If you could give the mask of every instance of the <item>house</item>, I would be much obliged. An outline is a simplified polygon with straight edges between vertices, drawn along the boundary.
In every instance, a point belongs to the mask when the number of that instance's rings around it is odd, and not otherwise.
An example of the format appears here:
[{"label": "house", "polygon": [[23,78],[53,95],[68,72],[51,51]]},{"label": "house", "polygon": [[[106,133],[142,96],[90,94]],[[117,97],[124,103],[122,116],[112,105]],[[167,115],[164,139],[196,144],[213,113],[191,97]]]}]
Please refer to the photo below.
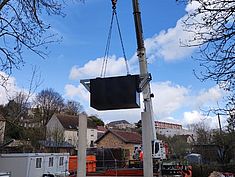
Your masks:
[{"label": "house", "polygon": [[121,148],[129,151],[128,156],[130,157],[127,159],[131,159],[136,145],[141,145],[142,143],[142,138],[140,134],[136,132],[127,132],[127,131],[108,129],[105,134],[98,139],[97,140],[95,143],[96,143],[98,148]]},{"label": "house", "polygon": [[107,124],[107,127],[110,129],[124,129],[131,128],[135,128],[135,125],[134,124],[130,124],[128,121],[124,120],[119,120],[117,121],[113,121]]},{"label": "house", "polygon": [[0,115],[0,144],[2,144],[4,140],[4,135],[5,131],[6,121],[2,115]]},{"label": "house", "polygon": [[69,154],[67,153],[15,153],[11,154],[1,154],[0,157],[0,171],[10,172],[11,173],[11,177],[26,177],[53,176],[63,176],[68,175],[68,168]]},{"label": "house", "polygon": [[[63,114],[54,114],[48,122],[46,126],[47,136],[47,140],[51,140],[57,142],[67,142],[71,144],[76,147],[77,147],[78,137],[79,117],[80,116],[75,116]],[[90,147],[94,146],[94,143],[97,139],[97,131],[96,126],[88,117],[87,122],[87,147]]]}]

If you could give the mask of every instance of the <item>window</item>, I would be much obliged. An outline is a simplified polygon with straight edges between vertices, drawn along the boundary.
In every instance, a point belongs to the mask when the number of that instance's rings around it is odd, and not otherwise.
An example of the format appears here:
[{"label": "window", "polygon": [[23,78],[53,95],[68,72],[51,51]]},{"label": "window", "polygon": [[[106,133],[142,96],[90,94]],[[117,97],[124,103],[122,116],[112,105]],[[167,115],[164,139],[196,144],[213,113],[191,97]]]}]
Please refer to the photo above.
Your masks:
[{"label": "window", "polygon": [[64,157],[60,157],[59,160],[59,166],[63,166],[64,161]]},{"label": "window", "polygon": [[90,147],[94,147],[94,142],[93,139],[90,143]]},{"label": "window", "polygon": [[41,168],[42,160],[42,158],[36,158],[36,168]]},{"label": "window", "polygon": [[68,141],[71,145],[72,143],[72,139],[70,138],[69,137]]},{"label": "window", "polygon": [[53,157],[49,157],[49,167],[53,167]]}]

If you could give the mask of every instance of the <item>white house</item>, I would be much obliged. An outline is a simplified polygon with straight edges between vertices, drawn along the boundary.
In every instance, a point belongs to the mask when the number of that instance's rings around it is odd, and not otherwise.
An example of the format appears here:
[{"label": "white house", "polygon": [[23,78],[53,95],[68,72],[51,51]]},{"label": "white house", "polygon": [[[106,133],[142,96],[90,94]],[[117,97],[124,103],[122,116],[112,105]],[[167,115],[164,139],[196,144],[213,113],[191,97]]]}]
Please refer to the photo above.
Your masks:
[{"label": "white house", "polygon": [[124,120],[119,120],[117,121],[113,121],[107,124],[107,127],[111,129],[114,128],[120,129],[135,128],[135,125],[134,124],[130,124],[128,121]]},{"label": "white house", "polygon": [[17,153],[13,154],[1,154],[0,157],[0,171],[10,172],[11,176],[12,177],[42,177],[46,175],[47,174],[51,174],[51,176],[59,176],[63,177],[68,176],[68,171],[69,153]]},{"label": "white house", "polygon": [[[62,114],[54,114],[50,120],[48,122],[46,126],[47,132],[47,139],[59,142],[61,141],[65,141],[75,146],[77,146],[78,138],[78,132],[79,120],[79,116],[74,116]],[[94,143],[97,139],[97,130],[95,125],[88,118],[87,127],[87,147],[90,147],[94,146]]]}]

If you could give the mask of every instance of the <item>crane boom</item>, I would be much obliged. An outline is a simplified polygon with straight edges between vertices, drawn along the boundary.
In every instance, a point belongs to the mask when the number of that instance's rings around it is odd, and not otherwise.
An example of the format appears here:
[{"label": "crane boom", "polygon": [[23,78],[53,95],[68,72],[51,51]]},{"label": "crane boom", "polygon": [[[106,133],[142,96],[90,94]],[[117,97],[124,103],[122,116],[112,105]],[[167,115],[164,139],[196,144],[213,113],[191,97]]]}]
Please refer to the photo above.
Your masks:
[{"label": "crane boom", "polygon": [[144,45],[143,34],[141,18],[141,13],[140,13],[138,0],[132,0],[133,7],[133,11],[135,26],[136,35],[137,43],[137,55],[139,60],[140,76],[143,80],[147,80],[146,84],[145,85],[142,89],[144,104],[144,110],[141,114],[142,126],[142,140],[144,156],[143,162],[144,170],[144,177],[153,177],[153,171],[152,142],[156,142],[156,133],[154,121],[153,116],[152,100],[151,99],[153,95],[151,92],[150,85],[149,81],[152,79],[144,79],[147,77],[148,78],[150,75],[148,71],[147,65],[146,54],[145,46]]}]

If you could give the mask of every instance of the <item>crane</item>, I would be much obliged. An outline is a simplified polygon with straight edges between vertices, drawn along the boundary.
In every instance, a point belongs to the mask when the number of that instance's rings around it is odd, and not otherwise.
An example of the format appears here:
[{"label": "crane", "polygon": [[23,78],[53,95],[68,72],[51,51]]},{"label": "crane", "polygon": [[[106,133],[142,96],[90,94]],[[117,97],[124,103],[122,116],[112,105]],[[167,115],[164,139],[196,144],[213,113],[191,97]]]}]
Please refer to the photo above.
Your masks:
[{"label": "crane", "polygon": [[[137,54],[139,61],[140,74],[141,80],[140,87],[142,91],[144,104],[144,109],[142,113],[141,111],[142,131],[142,140],[144,156],[143,163],[144,173],[144,177],[152,177],[153,175],[153,159],[155,156],[155,146],[158,146],[155,127],[153,115],[152,98],[154,96],[151,92],[150,84],[151,76],[148,70],[146,56],[146,50],[144,44],[143,36],[143,32],[141,18],[141,13],[140,13],[138,0],[132,0],[133,10],[134,19],[137,44]],[[115,1],[117,0],[112,0]]]}]

